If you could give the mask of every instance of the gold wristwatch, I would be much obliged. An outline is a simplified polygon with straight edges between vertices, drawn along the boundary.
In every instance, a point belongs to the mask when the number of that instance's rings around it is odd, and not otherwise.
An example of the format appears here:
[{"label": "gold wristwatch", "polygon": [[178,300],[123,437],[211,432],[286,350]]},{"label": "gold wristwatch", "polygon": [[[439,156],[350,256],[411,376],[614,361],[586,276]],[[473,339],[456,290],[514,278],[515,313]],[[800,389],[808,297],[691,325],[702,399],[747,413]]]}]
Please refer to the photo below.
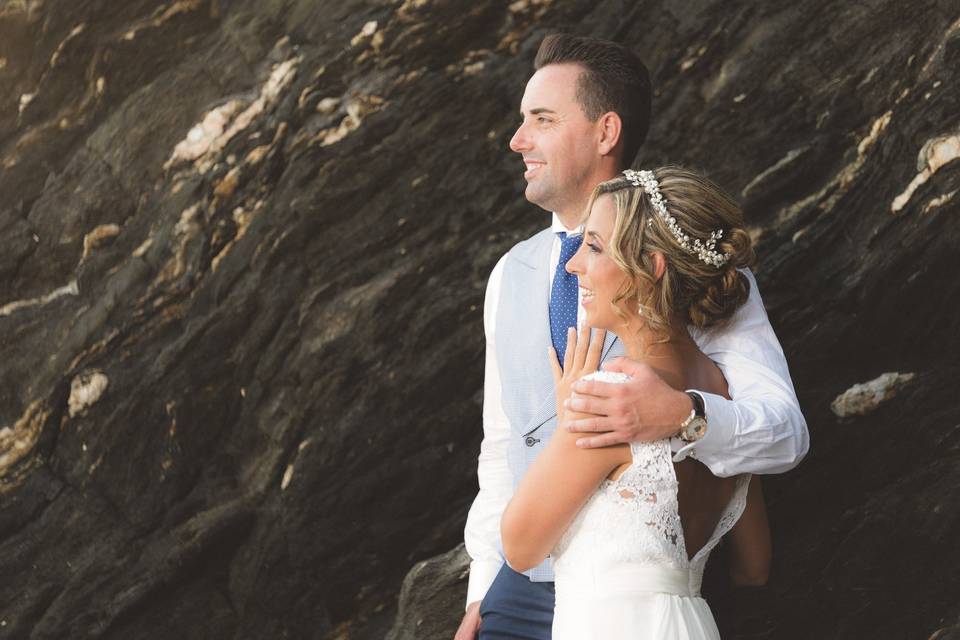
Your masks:
[{"label": "gold wristwatch", "polygon": [[707,427],[707,423],[703,398],[697,393],[688,391],[686,392],[693,404],[693,409],[688,417],[680,424],[678,437],[685,442],[690,443],[698,441],[705,435]]}]

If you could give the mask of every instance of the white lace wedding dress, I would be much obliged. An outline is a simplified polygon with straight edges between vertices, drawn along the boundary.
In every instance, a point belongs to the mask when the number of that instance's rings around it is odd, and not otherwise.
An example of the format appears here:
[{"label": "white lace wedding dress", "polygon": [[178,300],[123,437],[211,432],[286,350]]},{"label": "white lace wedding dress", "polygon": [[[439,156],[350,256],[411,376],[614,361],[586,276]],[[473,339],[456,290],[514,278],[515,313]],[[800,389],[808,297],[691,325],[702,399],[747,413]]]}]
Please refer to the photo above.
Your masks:
[{"label": "white lace wedding dress", "polygon": [[[720,637],[709,606],[699,593],[703,572],[710,551],[738,520],[745,507],[749,475],[738,477],[732,498],[707,544],[691,559],[687,555],[678,507],[677,482],[669,439],[631,445],[633,463],[614,482],[606,479],[578,514],[553,551],[556,597],[553,640],[708,640]],[[598,372],[587,378],[620,383],[628,379],[623,374]]]}]

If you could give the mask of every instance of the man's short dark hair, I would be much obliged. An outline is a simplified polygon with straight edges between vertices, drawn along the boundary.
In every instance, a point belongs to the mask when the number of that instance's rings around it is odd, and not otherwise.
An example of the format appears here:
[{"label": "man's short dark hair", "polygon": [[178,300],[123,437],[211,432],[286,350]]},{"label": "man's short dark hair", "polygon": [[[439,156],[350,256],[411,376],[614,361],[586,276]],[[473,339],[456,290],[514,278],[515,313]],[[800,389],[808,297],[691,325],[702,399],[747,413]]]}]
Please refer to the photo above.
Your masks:
[{"label": "man's short dark hair", "polygon": [[576,98],[587,117],[594,122],[603,114],[612,111],[617,113],[622,121],[622,166],[630,166],[646,137],[649,128],[651,111],[651,83],[648,70],[638,57],[622,45],[609,41],[566,34],[551,34],[543,40],[536,55],[534,66],[537,71],[546,65],[570,63],[581,65],[584,70],[579,77],[576,90]]}]

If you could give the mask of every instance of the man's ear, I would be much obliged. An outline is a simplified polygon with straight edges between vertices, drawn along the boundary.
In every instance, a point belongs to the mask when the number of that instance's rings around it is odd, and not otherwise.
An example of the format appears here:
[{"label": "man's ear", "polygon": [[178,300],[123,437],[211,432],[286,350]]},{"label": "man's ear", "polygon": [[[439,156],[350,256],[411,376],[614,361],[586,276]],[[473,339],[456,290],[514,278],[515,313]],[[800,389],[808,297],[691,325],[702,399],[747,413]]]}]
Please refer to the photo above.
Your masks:
[{"label": "man's ear", "polygon": [[615,112],[610,111],[601,116],[597,123],[599,135],[599,151],[601,155],[608,155],[612,153],[621,139],[622,127],[622,121],[619,115]]},{"label": "man's ear", "polygon": [[656,281],[660,280],[665,272],[666,268],[666,259],[662,252],[659,251],[655,251],[650,254],[653,261],[654,270],[654,277]]}]

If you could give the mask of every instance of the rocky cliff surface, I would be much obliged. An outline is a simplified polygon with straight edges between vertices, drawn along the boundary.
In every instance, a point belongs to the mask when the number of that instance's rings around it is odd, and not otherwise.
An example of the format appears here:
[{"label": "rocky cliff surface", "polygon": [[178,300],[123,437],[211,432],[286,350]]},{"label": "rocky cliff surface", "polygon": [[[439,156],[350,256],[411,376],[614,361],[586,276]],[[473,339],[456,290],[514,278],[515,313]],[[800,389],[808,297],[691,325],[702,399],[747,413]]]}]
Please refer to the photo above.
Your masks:
[{"label": "rocky cliff surface", "polygon": [[[455,547],[475,489],[483,350],[481,307],[486,277],[501,252],[547,223],[546,214],[522,200],[522,164],[507,148],[535,48],[545,33],[564,30],[624,41],[649,64],[657,90],[654,125],[638,164],[677,162],[701,168],[741,197],[759,243],[761,292],[789,359],[813,440],[810,456],[796,471],[766,482],[777,550],[771,586],[740,598],[741,638],[925,638],[960,622],[960,507],[960,399],[960,267],[960,8],[955,1],[788,2],[519,0],[512,2],[251,0],[85,1],[0,0],[0,584],[0,638],[381,638],[393,625],[402,578],[414,563]],[[418,574],[460,584],[434,561]],[[833,402],[849,388],[895,371],[870,387]],[[423,606],[448,601],[423,588]],[[399,626],[424,619],[406,607]],[[454,627],[460,611],[441,612]],[[419,637],[398,626],[393,637]]]}]

